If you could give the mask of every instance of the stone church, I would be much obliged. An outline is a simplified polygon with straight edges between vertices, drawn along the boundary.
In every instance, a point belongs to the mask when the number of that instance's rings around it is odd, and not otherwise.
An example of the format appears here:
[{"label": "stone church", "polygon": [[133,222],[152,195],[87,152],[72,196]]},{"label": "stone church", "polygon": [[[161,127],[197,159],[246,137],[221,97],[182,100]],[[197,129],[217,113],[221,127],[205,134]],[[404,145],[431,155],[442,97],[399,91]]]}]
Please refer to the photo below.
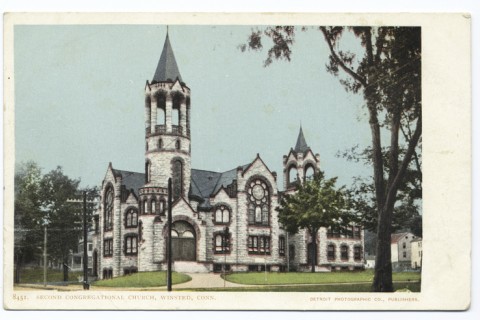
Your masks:
[{"label": "stone church", "polygon": [[[308,270],[311,263],[312,238],[302,229],[297,235],[287,234],[279,223],[276,208],[279,204],[279,198],[285,193],[295,192],[296,187],[320,169],[320,156],[312,151],[306,142],[301,127],[295,146],[283,158],[283,188],[280,190],[277,174],[269,169],[258,153],[250,163],[237,166],[227,172],[215,172],[191,168],[191,133],[190,128],[191,110],[190,89],[182,78],[167,34],[162,53],[152,80],[145,83],[145,170],[141,173],[116,169],[110,162],[101,185],[101,200],[95,220],[93,263],[93,274],[101,278],[116,277],[136,272],[166,270],[167,234],[167,181],[172,177],[173,195],[172,213],[173,217],[172,242],[173,270],[180,272],[219,272],[225,264],[226,271],[264,271]],[[320,271],[363,269],[363,230],[356,226],[349,226],[345,231],[337,232],[323,228],[319,231],[317,239],[316,269]]]}]

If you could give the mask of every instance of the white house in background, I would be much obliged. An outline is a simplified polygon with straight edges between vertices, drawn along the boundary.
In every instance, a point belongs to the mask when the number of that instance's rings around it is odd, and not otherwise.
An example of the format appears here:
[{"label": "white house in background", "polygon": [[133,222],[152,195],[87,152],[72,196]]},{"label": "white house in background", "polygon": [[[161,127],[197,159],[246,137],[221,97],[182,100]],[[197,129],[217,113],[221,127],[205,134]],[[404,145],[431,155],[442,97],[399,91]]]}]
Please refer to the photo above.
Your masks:
[{"label": "white house in background", "polygon": [[374,269],[375,267],[375,255],[365,255],[365,269]]},{"label": "white house in background", "polygon": [[422,238],[417,237],[411,241],[411,266],[414,270],[415,269],[421,268],[422,264]]},{"label": "white house in background", "polygon": [[402,233],[392,234],[391,239],[391,252],[392,268],[395,270],[403,269],[407,269],[411,267],[411,241],[417,238],[411,233],[407,232]]}]

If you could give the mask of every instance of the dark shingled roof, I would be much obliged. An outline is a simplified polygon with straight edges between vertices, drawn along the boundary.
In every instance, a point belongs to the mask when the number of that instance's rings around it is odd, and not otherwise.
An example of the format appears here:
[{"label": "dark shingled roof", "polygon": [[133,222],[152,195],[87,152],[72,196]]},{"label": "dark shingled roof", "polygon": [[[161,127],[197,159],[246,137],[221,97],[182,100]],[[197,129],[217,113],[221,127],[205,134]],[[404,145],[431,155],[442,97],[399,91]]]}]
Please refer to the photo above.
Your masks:
[{"label": "dark shingled roof", "polygon": [[303,132],[302,127],[300,127],[300,129],[296,144],[294,151],[298,153],[305,153],[309,148],[306,142]]},{"label": "dark shingled roof", "polygon": [[[191,170],[191,185],[190,194],[197,197],[203,198],[204,202],[199,205],[202,207],[208,208],[210,206],[209,199],[210,195],[214,194],[218,192],[222,186],[226,187],[231,184],[236,177],[237,168],[230,170],[222,173],[210,171],[194,169]],[[249,166],[250,165],[249,164],[241,166],[244,171]]]},{"label": "dark shingled roof", "polygon": [[122,180],[122,184],[125,185],[126,189],[130,191],[132,188],[136,195],[138,195],[138,189],[144,186],[145,182],[145,174],[143,173],[133,172],[121,170],[117,170],[112,168],[113,171],[116,176],[121,176]]},{"label": "dark shingled roof", "polygon": [[179,81],[183,81],[182,80],[174,55],[173,50],[170,43],[168,33],[167,34],[162,53],[156,69],[155,73],[153,77],[152,83],[163,82],[167,81],[169,78],[171,81],[175,81],[178,78]]}]

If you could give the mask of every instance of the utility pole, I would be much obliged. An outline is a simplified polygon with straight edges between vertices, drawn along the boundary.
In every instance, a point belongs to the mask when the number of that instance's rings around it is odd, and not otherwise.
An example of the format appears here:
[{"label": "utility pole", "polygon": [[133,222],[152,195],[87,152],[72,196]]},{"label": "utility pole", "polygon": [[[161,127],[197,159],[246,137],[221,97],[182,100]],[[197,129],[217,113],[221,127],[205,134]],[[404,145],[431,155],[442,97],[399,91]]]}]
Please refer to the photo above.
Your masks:
[{"label": "utility pole", "polygon": [[167,241],[167,291],[172,291],[172,235],[172,180],[173,179],[169,178],[168,183],[168,212],[167,223],[168,229],[167,227],[168,232]]},{"label": "utility pole", "polygon": [[89,290],[88,275],[88,254],[87,250],[88,244],[88,240],[87,219],[87,195],[86,191],[83,191],[83,239],[84,237],[83,246],[83,289],[85,290]]},{"label": "utility pole", "polygon": [[44,249],[43,253],[44,271],[44,287],[46,287],[47,279],[47,226],[45,223],[44,228]]},{"label": "utility pole", "polygon": [[98,202],[94,199],[87,201],[87,192],[85,189],[82,193],[83,199],[81,200],[77,198],[75,199],[68,199],[67,202],[72,203],[83,204],[82,216],[83,242],[83,283],[83,290],[89,290],[90,285],[88,281],[88,233],[87,208],[87,204],[96,205]]}]

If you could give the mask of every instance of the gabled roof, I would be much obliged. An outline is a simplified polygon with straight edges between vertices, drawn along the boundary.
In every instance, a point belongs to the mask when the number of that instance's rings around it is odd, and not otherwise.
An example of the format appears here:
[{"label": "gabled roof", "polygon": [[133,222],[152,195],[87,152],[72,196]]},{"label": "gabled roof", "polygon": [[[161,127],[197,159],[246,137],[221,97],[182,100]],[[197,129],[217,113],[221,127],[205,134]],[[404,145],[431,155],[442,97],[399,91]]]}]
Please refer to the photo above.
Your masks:
[{"label": "gabled roof", "polygon": [[132,188],[136,195],[138,193],[138,189],[144,186],[145,182],[145,174],[143,173],[134,172],[114,169],[112,167],[112,170],[115,176],[120,177],[121,177],[122,181],[122,185],[125,185],[125,188],[130,191]]},{"label": "gabled roof", "polygon": [[[190,195],[204,199],[204,201],[199,205],[202,207],[210,207],[209,199],[212,194],[216,194],[222,186],[226,187],[231,184],[236,177],[237,172],[237,168],[234,169],[230,170],[222,173],[218,172],[194,169],[191,170],[191,184]],[[244,171],[249,165],[248,164],[241,166]]]},{"label": "gabled roof", "polygon": [[171,45],[169,39],[168,32],[167,34],[163,49],[154,75],[151,83],[164,82],[168,80],[174,81],[178,78],[179,81],[183,81],[182,80]]},{"label": "gabled roof", "polygon": [[391,237],[391,244],[399,243],[397,242],[402,239],[404,237],[410,234],[409,232],[402,232],[404,233],[400,233],[392,234]]},{"label": "gabled roof", "polygon": [[294,150],[295,152],[300,153],[305,153],[309,148],[306,142],[303,132],[302,128],[300,125],[300,129],[296,144]]}]

